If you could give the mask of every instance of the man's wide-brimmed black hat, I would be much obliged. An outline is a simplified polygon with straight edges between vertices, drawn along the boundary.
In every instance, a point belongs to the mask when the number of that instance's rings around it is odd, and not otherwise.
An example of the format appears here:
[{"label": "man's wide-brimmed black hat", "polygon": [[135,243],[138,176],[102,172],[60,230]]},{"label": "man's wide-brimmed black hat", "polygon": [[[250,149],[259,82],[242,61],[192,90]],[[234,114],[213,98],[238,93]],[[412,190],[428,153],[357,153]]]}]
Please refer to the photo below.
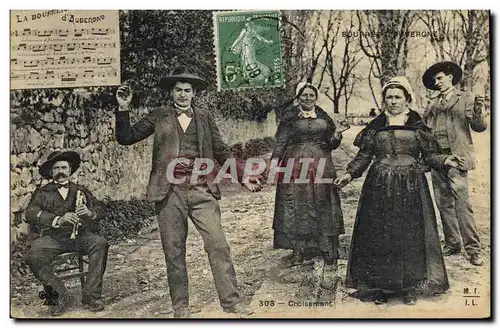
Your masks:
[{"label": "man's wide-brimmed black hat", "polygon": [[453,62],[449,61],[444,61],[431,65],[425,72],[422,77],[422,81],[425,87],[432,90],[437,90],[435,84],[435,75],[440,72],[449,72],[453,75],[452,84],[455,85],[459,83],[462,77],[462,70],[459,65]]},{"label": "man's wide-brimmed black hat", "polygon": [[192,72],[188,68],[184,66],[179,66],[174,69],[171,75],[164,77],[160,79],[160,86],[166,89],[169,89],[178,82],[186,83],[190,83],[193,87],[198,90],[204,90],[207,86],[208,82]]},{"label": "man's wide-brimmed black hat", "polygon": [[79,168],[81,161],[80,155],[74,151],[65,151],[57,150],[50,154],[45,162],[41,164],[39,168],[39,172],[41,176],[47,179],[52,179],[51,170],[54,164],[59,161],[66,161],[70,163],[71,169],[71,175]]}]

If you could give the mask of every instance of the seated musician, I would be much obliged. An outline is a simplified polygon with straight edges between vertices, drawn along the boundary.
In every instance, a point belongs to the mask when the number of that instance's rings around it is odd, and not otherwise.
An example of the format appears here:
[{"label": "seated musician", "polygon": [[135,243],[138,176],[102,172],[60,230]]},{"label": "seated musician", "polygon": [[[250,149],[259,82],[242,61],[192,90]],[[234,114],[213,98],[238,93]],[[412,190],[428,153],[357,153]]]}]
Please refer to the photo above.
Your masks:
[{"label": "seated musician", "polygon": [[55,151],[49,155],[48,159],[38,168],[42,177],[53,181],[36,189],[26,210],[26,217],[29,223],[38,229],[40,236],[33,241],[27,257],[28,264],[37,279],[42,282],[46,290],[50,287],[57,295],[55,304],[50,305],[49,314],[53,316],[62,314],[68,305],[68,293],[62,281],[54,274],[52,261],[60,254],[74,252],[89,256],[89,265],[88,274],[82,292],[82,302],[85,307],[94,312],[105,310],[101,298],[103,276],[105,271],[109,246],[106,239],[96,234],[98,230],[100,220],[105,213],[103,204],[98,201],[87,188],[69,181],[70,176],[78,169],[81,161],[79,154],[74,151]]}]

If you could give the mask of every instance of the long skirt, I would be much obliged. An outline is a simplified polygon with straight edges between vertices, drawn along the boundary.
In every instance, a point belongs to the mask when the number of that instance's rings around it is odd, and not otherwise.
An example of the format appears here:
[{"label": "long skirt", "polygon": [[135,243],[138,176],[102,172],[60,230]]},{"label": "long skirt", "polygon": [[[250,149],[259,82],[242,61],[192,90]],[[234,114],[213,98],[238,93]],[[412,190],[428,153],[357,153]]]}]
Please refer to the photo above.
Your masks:
[{"label": "long skirt", "polygon": [[346,283],[348,287],[360,289],[380,289],[396,291],[419,287],[434,293],[444,293],[449,287],[448,281],[440,244],[435,213],[427,181],[423,169],[412,166],[400,166],[378,163],[374,163],[368,173],[360,196],[351,244]]}]

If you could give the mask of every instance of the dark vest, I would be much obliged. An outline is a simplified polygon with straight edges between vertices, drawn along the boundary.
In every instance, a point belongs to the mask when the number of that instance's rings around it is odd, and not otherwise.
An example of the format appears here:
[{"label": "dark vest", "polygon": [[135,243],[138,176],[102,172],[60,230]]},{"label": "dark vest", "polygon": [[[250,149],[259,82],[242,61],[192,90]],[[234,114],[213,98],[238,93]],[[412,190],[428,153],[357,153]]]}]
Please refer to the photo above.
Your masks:
[{"label": "dark vest", "polygon": [[434,135],[442,149],[449,149],[450,147],[446,126],[447,116],[447,110],[450,110],[444,108],[442,103],[438,101],[438,104],[436,110],[436,126],[434,130]]},{"label": "dark vest", "polygon": [[193,117],[190,122],[185,132],[183,131],[181,126],[178,120],[176,120],[179,139],[179,158],[184,157],[189,159],[193,159],[199,156],[198,139],[196,125],[196,121],[194,117]]}]

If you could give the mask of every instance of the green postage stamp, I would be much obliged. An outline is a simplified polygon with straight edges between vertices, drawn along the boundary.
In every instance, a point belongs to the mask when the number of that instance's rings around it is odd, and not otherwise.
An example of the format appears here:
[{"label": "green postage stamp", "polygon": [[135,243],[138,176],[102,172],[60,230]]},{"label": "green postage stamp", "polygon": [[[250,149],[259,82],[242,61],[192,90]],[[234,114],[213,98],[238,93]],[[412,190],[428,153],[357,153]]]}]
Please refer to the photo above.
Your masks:
[{"label": "green postage stamp", "polygon": [[257,88],[283,86],[285,78],[283,70],[282,53],[283,49],[280,28],[281,11],[274,10],[270,11],[227,11],[214,13],[214,34],[217,68],[218,90],[232,90],[246,88]]}]

